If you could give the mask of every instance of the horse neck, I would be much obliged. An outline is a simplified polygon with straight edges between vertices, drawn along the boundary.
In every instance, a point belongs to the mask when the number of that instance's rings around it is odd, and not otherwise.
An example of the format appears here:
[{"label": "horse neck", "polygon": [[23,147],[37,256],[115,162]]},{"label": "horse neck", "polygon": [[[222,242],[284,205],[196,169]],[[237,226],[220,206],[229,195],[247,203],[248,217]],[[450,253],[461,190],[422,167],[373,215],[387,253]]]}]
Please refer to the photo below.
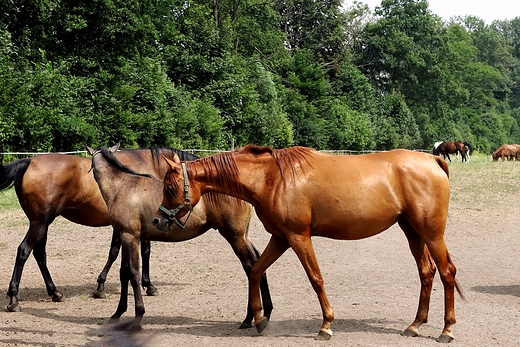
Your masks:
[{"label": "horse neck", "polygon": [[[225,172],[228,170],[217,170],[213,165],[210,170],[198,161],[187,164],[191,166],[192,173],[190,176],[199,188],[201,195],[212,192],[229,195],[248,202],[254,205],[259,200],[267,193],[271,191],[270,187],[266,187],[266,176],[270,171],[279,172],[279,169],[272,157],[254,157],[243,155],[233,155],[236,166],[236,170],[230,169],[234,172]],[[274,177],[271,173],[268,177]]]}]

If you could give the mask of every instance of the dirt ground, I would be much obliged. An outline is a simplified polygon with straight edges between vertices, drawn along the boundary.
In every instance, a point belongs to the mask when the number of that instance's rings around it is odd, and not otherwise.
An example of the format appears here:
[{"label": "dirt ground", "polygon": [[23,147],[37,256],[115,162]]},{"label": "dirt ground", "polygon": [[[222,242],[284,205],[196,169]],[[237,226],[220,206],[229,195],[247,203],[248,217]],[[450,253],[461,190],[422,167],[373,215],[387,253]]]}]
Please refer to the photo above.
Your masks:
[{"label": "dirt ground", "polygon": [[[53,303],[48,296],[34,258],[29,259],[24,269],[19,296],[23,312],[5,313],[6,298],[0,316],[0,346],[317,346],[439,346],[435,340],[443,326],[443,291],[440,279],[436,277],[430,312],[430,321],[422,327],[417,338],[409,338],[399,335],[414,319],[419,296],[419,278],[405,237],[397,225],[373,238],[357,241],[337,241],[319,238],[313,240],[325,282],[327,293],[335,311],[332,340],[317,343],[314,338],[321,324],[321,313],[317,298],[293,252],[289,251],[267,271],[274,307],[269,327],[260,336],[255,329],[239,330],[238,326],[245,316],[247,293],[246,276],[228,244],[214,231],[193,240],[176,244],[152,243],[151,276],[161,295],[144,298],[146,311],[141,332],[133,333],[112,329],[106,322],[115,311],[119,298],[118,260],[107,278],[108,299],[92,299],[97,276],[106,262],[112,229],[83,227],[59,218],[50,228],[47,250],[48,264],[55,283],[68,299],[63,303]],[[458,270],[457,277],[465,291],[466,301],[456,298],[455,346],[517,346],[520,339],[520,191],[520,163],[497,163],[516,167],[508,172],[516,181],[496,186],[489,183],[490,177],[501,175],[501,171],[482,176],[469,164],[454,163],[450,165],[452,194],[446,240]],[[6,293],[13,267],[17,248],[27,230],[27,219],[21,210],[0,211],[0,284]],[[269,237],[256,217],[250,228],[251,238],[259,250],[263,250]],[[134,316],[132,291],[129,297],[129,310],[122,318],[122,323]]]}]

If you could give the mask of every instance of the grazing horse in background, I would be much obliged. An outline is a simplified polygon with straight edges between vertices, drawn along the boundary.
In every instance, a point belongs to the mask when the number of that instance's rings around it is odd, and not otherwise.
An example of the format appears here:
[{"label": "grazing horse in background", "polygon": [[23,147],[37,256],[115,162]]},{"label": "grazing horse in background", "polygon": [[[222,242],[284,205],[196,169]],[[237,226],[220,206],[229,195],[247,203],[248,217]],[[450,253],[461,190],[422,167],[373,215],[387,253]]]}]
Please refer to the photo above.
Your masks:
[{"label": "grazing horse in background", "polygon": [[498,161],[499,158],[501,158],[503,162],[506,158],[508,161],[519,160],[520,160],[520,146],[516,144],[504,144],[498,148],[492,155],[493,162],[494,161]]},{"label": "grazing horse in background", "polygon": [[334,314],[324,289],[324,283],[311,241],[312,235],[342,240],[356,240],[373,236],[398,223],[405,234],[418,268],[421,287],[418,309],[415,320],[402,334],[417,337],[419,327],[427,321],[433,280],[437,267],[443,284],[445,305],[444,327],[438,341],[449,342],[453,339],[452,328],[455,322],[454,295],[455,288],[463,296],[455,278],[456,270],[444,241],[450,195],[447,164],[441,158],[424,153],[402,150],[355,156],[330,155],[303,147],[274,150],[268,147],[248,146],[238,151],[218,154],[182,164],[166,159],[171,168],[164,178],[163,200],[153,223],[162,230],[168,230],[172,222],[189,213],[189,208],[197,204],[204,194],[215,192],[231,195],[249,202],[255,207],[257,215],[272,236],[262,255],[253,268],[250,278],[251,300],[257,330],[261,332],[268,325],[268,318],[263,316],[259,288],[259,280],[266,270],[290,247],[297,254],[318,297],[322,310],[323,322],[316,339],[329,339],[332,334],[330,327]]},{"label": "grazing horse in background", "polygon": [[[19,202],[29,220],[30,225],[25,237],[19,245],[15,264],[7,295],[10,299],[7,310],[12,312],[21,310],[17,297],[24,265],[32,252],[42,274],[48,294],[54,302],[64,301],[64,295],[55,287],[46,263],[46,244],[49,225],[60,215],[75,223],[93,227],[110,226],[107,207],[102,197],[97,184],[90,170],[92,163],[90,158],[61,154],[42,154],[29,158],[21,159],[9,164],[0,166],[0,190],[6,189],[14,185]],[[148,149],[119,151],[116,155],[120,161],[137,171],[163,178],[168,166],[160,156],[171,158],[176,154],[183,160],[191,160],[199,158],[192,154],[174,149],[153,147]],[[121,240],[117,234],[113,233],[108,260],[97,280],[98,285],[93,297],[100,298],[105,297],[104,286],[109,269],[118,256]],[[141,248],[143,263],[142,287],[147,288],[147,295],[155,295],[159,292],[151,283],[149,275],[150,241],[143,241]]]},{"label": "grazing horse in background", "polygon": [[[121,294],[118,308],[111,318],[111,322],[117,321],[127,309],[128,293],[128,281],[132,285],[135,301],[135,317],[129,328],[133,330],[140,330],[141,321],[145,311],[139,283],[139,241],[146,240],[169,242],[180,242],[200,236],[210,229],[217,229],[230,245],[240,261],[245,272],[248,277],[260,254],[249,239],[248,230],[253,207],[244,201],[222,194],[207,194],[193,210],[193,214],[182,228],[176,225],[171,226],[166,232],[160,231],[151,224],[154,214],[162,199],[163,180],[152,176],[140,174],[123,166],[113,154],[117,149],[117,145],[108,149],[104,147],[97,151],[87,147],[88,152],[92,155],[92,169],[102,195],[108,207],[108,216],[113,227],[122,240],[121,285]],[[266,303],[268,314],[273,310],[266,277],[262,276],[260,283],[262,298]],[[248,300],[247,316],[239,328],[248,328],[252,326],[253,313]]]},{"label": "grazing horse in background", "polygon": [[463,161],[469,162],[469,157],[470,147],[472,150],[472,146],[468,143],[460,142],[436,142],[432,151],[433,155],[443,155],[444,159],[446,159],[446,156],[451,163],[451,159],[449,154],[456,154],[456,158],[458,159],[458,155],[460,152]]}]

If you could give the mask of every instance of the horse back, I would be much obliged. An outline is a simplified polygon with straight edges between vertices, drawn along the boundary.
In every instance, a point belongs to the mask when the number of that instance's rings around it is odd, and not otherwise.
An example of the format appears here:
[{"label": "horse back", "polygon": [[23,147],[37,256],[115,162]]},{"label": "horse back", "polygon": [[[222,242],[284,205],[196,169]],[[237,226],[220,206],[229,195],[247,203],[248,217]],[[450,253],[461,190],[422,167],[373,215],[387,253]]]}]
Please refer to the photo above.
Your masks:
[{"label": "horse back", "polygon": [[[405,215],[413,215],[419,220],[418,214],[425,216],[438,215],[440,222],[447,217],[450,191],[447,166],[442,159],[429,154],[403,150],[396,150],[387,152],[356,156],[334,156],[322,154],[315,155],[309,162],[313,169],[307,171],[307,175],[298,183],[306,192],[292,194],[292,204],[297,205],[302,196],[306,197],[306,203],[311,209],[304,208],[295,215],[306,216],[313,229],[313,234],[342,239],[356,239],[372,236],[388,228]],[[284,204],[291,205],[287,200]]]},{"label": "horse back", "polygon": [[20,204],[26,214],[30,220],[41,220],[52,221],[56,216],[61,215],[70,220],[77,223],[94,226],[107,225],[106,206],[103,201],[96,183],[90,170],[91,162],[90,158],[61,154],[42,154],[32,157],[19,186],[15,187]]}]

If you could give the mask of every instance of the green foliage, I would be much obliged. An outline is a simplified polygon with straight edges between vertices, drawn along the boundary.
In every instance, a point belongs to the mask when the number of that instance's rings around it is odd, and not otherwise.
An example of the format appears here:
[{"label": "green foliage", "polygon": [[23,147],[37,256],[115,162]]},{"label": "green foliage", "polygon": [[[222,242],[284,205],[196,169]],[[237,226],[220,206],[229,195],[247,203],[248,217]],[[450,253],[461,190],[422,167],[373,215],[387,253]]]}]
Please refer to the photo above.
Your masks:
[{"label": "green foliage", "polygon": [[23,3],[8,1],[0,4],[0,151],[65,151],[82,149],[84,144],[96,145],[122,142],[124,147],[169,146],[181,148],[228,149],[233,140],[237,147],[250,143],[280,147],[302,145],[322,149],[381,150],[399,147],[430,149],[435,141],[462,140],[472,143],[478,151],[489,153],[504,143],[520,143],[520,17],[510,21],[495,21],[490,26],[477,17],[469,16],[446,23],[430,11],[426,0],[383,0],[373,14],[365,4],[356,2],[344,11],[339,0],[314,1],[304,0],[279,1],[181,0],[136,1],[132,0],[44,0]]}]

